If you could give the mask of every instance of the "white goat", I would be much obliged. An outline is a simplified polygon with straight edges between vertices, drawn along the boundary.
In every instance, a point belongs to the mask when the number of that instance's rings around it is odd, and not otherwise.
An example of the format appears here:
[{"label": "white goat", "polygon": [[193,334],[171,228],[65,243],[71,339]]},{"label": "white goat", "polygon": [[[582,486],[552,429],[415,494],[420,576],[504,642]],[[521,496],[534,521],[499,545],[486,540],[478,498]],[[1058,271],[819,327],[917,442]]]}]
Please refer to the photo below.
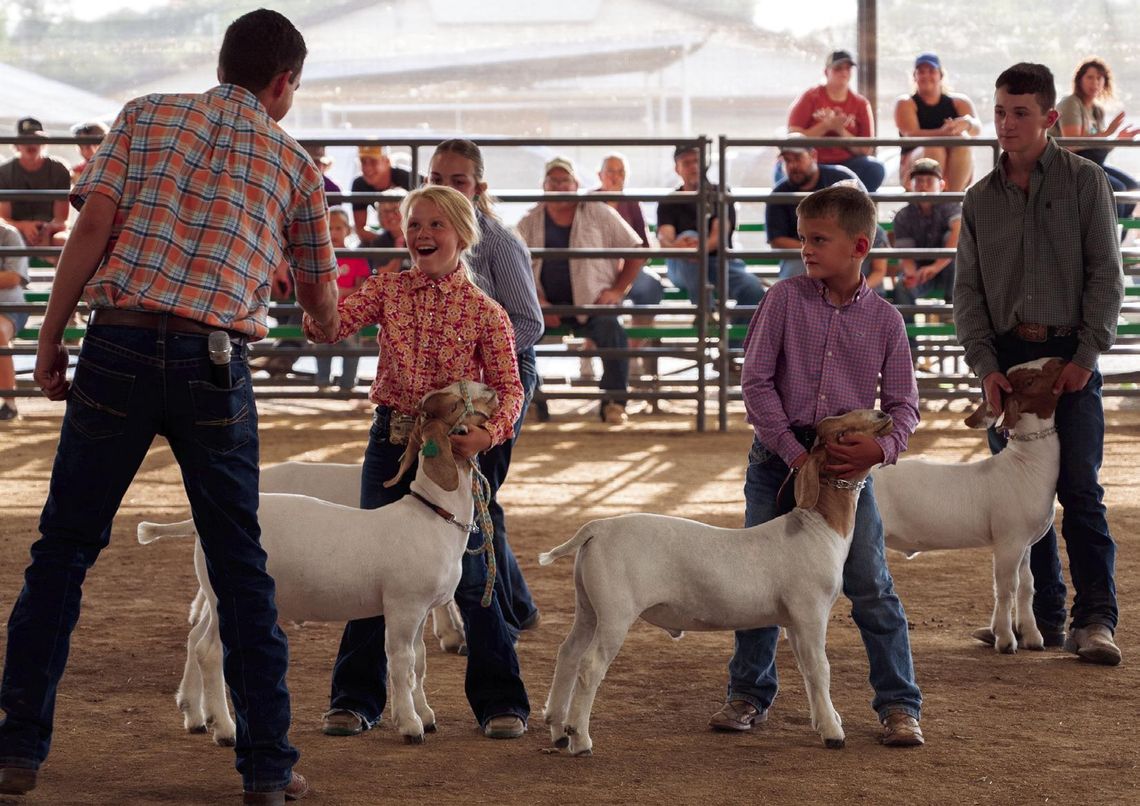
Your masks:
[{"label": "white goat", "polygon": [[[456,422],[481,424],[494,409],[497,395],[487,386],[468,382],[476,415],[467,414],[457,385],[426,395],[396,476],[384,484],[389,487],[405,474],[425,444],[437,448],[423,455],[411,489],[435,505],[433,509],[411,494],[380,509],[363,510],[299,495],[261,493],[259,515],[269,572],[275,578],[278,615],[282,620],[341,622],[384,614],[394,724],[407,741],[422,744],[424,731],[434,731],[435,719],[422,691],[426,663],[422,633],[429,609],[449,602],[459,581],[473,510],[470,464],[456,462],[447,436]],[[215,597],[210,585],[200,542],[195,545],[195,568],[200,587],[191,611],[200,615],[189,636],[187,665],[178,699],[189,731],[212,725],[216,744],[233,744],[235,727],[225,701]],[[143,522],[138,527],[138,540],[144,544],[165,536],[186,536],[184,523],[167,526]]]},{"label": "white goat", "polygon": [[886,434],[892,429],[891,417],[879,411],[861,410],[820,421],[816,445],[795,479],[796,509],[791,513],[748,529],[717,528],[689,520],[649,514],[632,514],[587,522],[571,540],[539,557],[543,566],[577,551],[575,566],[576,609],[573,626],[559,649],[555,671],[544,713],[555,747],[567,747],[574,756],[590,754],[589,720],[598,685],[638,616],[679,639],[683,630],[732,630],[784,624],[805,683],[813,725],[830,749],[844,746],[844,733],[830,697],[830,671],[824,647],[828,615],[842,587],[842,569],[849,552],[860,485],[820,475],[827,456],[823,445],[834,443],[842,433]]},{"label": "white goat", "polygon": [[[1030,547],[1046,533],[1054,520],[1054,499],[1060,463],[1060,447],[1053,420],[1058,397],[1051,389],[1066,362],[1058,358],[1047,358],[1012,367],[1006,375],[1014,391],[1005,398],[1003,426],[1010,430],[1010,441],[1002,452],[976,462],[951,464],[909,459],[873,471],[876,499],[884,526],[886,546],[912,555],[922,551],[992,546],[993,551],[994,607],[991,625],[997,652],[1014,653],[1018,646],[1014,623],[1025,648],[1041,651],[1045,645],[1032,613],[1033,580],[1029,564]],[[983,403],[965,422],[972,427],[985,427],[994,421],[986,417],[987,403]]]}]

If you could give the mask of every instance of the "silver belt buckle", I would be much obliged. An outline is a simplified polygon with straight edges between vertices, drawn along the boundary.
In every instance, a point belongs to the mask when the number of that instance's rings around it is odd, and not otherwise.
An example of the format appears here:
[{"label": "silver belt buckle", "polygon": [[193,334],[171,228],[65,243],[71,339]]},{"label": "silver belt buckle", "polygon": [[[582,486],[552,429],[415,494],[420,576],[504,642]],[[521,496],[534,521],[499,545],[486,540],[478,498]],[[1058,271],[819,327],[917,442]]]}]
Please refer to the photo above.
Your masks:
[{"label": "silver belt buckle", "polygon": [[394,412],[391,412],[389,419],[389,434],[388,438],[390,443],[396,445],[406,445],[415,422],[415,417]]}]

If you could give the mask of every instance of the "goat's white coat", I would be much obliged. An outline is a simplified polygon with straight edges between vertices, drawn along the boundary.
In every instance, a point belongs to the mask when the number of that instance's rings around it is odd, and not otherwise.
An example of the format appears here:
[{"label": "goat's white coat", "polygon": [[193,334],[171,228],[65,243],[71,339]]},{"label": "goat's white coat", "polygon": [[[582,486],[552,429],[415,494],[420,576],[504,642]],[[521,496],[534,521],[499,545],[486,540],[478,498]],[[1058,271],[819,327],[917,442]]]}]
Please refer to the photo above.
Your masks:
[{"label": "goat's white coat", "polygon": [[[268,571],[274,578],[279,619],[295,621],[346,621],[384,614],[393,718],[397,729],[409,741],[422,743],[424,731],[434,729],[435,717],[424,696],[423,682],[426,665],[422,635],[428,611],[449,601],[458,585],[468,534],[410,496],[374,510],[363,510],[302,495],[260,493],[259,518]],[[194,558],[200,589],[191,608],[192,629],[188,638],[186,667],[178,698],[188,730],[196,733],[212,726],[215,743],[232,746],[237,731],[227,707],[216,612],[216,598],[210,585],[201,546],[196,540]],[[471,523],[474,507],[469,464],[458,464],[458,488],[448,491],[431,480],[431,464],[453,462],[449,451],[435,458],[421,460],[411,488],[464,522]],[[165,536],[192,535],[192,521],[166,525],[143,522],[138,527],[138,540],[144,544]]]},{"label": "goat's white coat", "polygon": [[[911,555],[924,551],[992,546],[995,601],[992,622],[997,652],[1010,653],[1017,651],[1014,622],[1026,648],[1040,650],[1045,646],[1032,614],[1033,581],[1028,562],[1031,547],[1047,532],[1055,517],[1054,500],[1060,461],[1060,441],[1055,433],[1032,441],[1011,440],[1000,453],[975,462],[950,464],[911,458],[873,470],[876,500],[884,526],[886,546]],[[1021,412],[1010,433],[1018,437],[1052,428],[1054,419]],[[1042,370],[1047,358],[1009,369]]]},{"label": "goat's white coat", "polygon": [[830,671],[825,651],[826,620],[842,586],[842,569],[850,548],[857,492],[819,486],[819,500],[848,513],[845,534],[838,534],[817,510],[803,508],[749,529],[718,528],[687,519],[647,514],[631,514],[588,522],[571,540],[539,556],[543,566],[577,551],[574,571],[576,606],[573,626],[559,650],[554,676],[544,712],[554,744],[578,756],[592,752],[588,721],[599,684],[634,621],[639,617],[679,638],[683,630],[699,631],[748,629],[776,624],[785,625],[809,696],[812,723],[829,747],[841,747],[845,739],[840,718],[829,697]]}]

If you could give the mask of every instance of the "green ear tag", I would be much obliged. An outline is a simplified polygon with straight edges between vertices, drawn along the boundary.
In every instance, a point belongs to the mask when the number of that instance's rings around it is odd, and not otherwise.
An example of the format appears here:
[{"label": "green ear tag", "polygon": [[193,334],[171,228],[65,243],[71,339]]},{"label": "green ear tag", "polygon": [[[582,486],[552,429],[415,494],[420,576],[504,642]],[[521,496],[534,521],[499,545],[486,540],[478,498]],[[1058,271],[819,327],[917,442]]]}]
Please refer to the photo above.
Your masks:
[{"label": "green ear tag", "polygon": [[421,452],[425,458],[433,458],[439,455],[439,448],[434,439],[430,439],[424,443]]}]

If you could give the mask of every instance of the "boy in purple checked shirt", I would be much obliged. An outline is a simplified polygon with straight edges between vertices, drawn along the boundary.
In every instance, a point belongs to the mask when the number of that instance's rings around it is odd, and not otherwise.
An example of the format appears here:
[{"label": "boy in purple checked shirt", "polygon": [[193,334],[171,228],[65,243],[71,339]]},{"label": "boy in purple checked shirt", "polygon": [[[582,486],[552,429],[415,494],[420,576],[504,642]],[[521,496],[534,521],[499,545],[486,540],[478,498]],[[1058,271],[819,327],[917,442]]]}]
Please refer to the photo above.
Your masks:
[{"label": "boy in purple checked shirt", "polygon": [[[882,437],[851,435],[829,450],[832,464],[827,468],[842,478],[875,465],[895,462],[918,422],[917,391],[903,319],[893,306],[869,289],[859,270],[877,227],[875,205],[861,189],[836,186],[815,192],[797,207],[799,239],[807,274],[782,280],[769,290],[751,323],[745,344],[742,386],[749,421],[756,431],[744,484],[747,528],[789,512],[793,504],[776,499],[784,479],[803,464],[815,437],[813,425],[823,418],[859,408],[873,408],[877,397],[895,424],[892,434]],[[882,526],[869,476],[859,498],[851,549],[843,572],[843,588],[868,654],[873,705],[882,726],[880,741],[889,746],[916,746],[924,743],[919,723],[922,696],[915,682],[905,614],[887,567]],[[765,720],[778,688],[775,660],[778,626],[736,632],[725,706],[709,720],[713,730],[744,731]]]}]

